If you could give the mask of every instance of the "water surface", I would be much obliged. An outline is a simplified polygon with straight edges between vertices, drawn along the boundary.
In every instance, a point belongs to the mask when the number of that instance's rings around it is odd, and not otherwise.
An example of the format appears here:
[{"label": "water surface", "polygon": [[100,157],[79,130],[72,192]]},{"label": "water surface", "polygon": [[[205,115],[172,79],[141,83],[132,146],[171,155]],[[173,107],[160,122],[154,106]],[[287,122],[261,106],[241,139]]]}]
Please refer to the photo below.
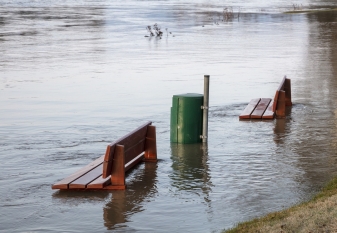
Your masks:
[{"label": "water surface", "polygon": [[[336,11],[301,14],[283,14],[295,7],[305,9],[333,7],[334,1],[296,1],[291,4],[285,0],[265,1],[157,1],[38,1],[22,0],[18,1],[1,1],[0,6],[0,179],[0,232],[219,232],[240,222],[291,206],[311,197],[337,172],[336,139],[337,16]],[[100,192],[61,192],[51,189],[52,184],[69,175],[103,154],[107,144],[122,136],[150,119],[157,128],[158,163],[140,165],[127,176],[128,189],[124,191]],[[211,76],[210,89],[209,144],[180,145],[169,142],[171,100],[174,94],[203,93],[203,77],[206,73]],[[271,98],[284,75],[291,79],[293,106],[287,110],[287,118],[270,121],[239,121],[238,116],[252,98],[262,97]],[[146,25],[160,24],[164,33],[162,38],[147,37]],[[233,8],[236,17],[225,21],[223,10]]]}]

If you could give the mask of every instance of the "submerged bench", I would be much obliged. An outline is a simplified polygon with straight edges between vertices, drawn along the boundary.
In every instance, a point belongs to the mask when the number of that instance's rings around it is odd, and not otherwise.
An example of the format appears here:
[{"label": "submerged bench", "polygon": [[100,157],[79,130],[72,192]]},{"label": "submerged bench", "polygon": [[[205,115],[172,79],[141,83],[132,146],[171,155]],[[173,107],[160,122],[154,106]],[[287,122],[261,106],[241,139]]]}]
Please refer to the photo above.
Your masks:
[{"label": "submerged bench", "polygon": [[240,113],[239,119],[274,119],[275,115],[278,118],[285,118],[285,112],[286,106],[292,106],[291,97],[291,80],[285,77],[282,80],[275,94],[274,99],[266,98],[260,98],[252,99],[241,114]]},{"label": "submerged bench", "polygon": [[125,179],[125,173],[133,167],[142,161],[149,162],[157,162],[156,133],[155,126],[151,126],[152,122],[148,122],[121,138],[112,143],[107,146],[106,153],[102,156],[89,164],[75,173],[52,185],[52,189],[58,189],[62,190],[71,189],[100,189],[113,190],[124,189],[126,188]]}]

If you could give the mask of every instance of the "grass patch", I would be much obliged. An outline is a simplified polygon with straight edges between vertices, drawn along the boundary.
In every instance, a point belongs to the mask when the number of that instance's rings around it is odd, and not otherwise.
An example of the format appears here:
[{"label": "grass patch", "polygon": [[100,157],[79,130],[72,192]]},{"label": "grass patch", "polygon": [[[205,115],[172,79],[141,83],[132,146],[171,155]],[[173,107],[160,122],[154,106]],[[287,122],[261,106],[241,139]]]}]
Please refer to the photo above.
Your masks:
[{"label": "grass patch", "polygon": [[263,217],[251,220],[251,221],[240,223],[234,228],[224,231],[224,233],[245,233],[280,232],[284,233],[297,232],[337,232],[337,177],[331,181],[316,195],[309,201],[305,202],[284,210],[277,212],[271,213]]}]

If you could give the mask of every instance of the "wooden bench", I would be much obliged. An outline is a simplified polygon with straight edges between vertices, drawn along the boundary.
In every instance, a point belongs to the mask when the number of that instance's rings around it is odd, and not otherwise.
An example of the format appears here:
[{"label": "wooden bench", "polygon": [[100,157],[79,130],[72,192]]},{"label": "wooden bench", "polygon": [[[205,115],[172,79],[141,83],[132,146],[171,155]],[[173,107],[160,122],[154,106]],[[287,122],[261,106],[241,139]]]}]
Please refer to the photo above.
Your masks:
[{"label": "wooden bench", "polygon": [[52,189],[58,189],[62,190],[71,189],[98,189],[113,190],[124,189],[126,188],[125,179],[125,173],[134,166],[142,161],[149,162],[157,162],[156,134],[155,127],[151,125],[151,121],[147,123],[121,138],[108,145],[105,154],[73,174],[52,185]]},{"label": "wooden bench", "polygon": [[260,98],[252,99],[241,114],[240,113],[239,119],[274,119],[275,115],[278,118],[285,118],[285,112],[286,106],[292,106],[291,97],[291,80],[285,77],[282,80],[275,94],[274,99],[266,98]]}]

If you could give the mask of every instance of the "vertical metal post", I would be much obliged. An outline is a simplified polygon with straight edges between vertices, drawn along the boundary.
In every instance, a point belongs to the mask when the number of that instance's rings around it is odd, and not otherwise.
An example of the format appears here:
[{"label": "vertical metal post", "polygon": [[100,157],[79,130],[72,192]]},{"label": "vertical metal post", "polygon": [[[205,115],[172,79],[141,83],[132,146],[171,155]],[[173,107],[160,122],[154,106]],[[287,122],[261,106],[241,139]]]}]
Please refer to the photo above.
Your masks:
[{"label": "vertical metal post", "polygon": [[204,95],[203,112],[203,121],[202,138],[202,142],[207,142],[208,138],[208,117],[209,99],[209,80],[210,76],[208,75],[204,75]]}]

